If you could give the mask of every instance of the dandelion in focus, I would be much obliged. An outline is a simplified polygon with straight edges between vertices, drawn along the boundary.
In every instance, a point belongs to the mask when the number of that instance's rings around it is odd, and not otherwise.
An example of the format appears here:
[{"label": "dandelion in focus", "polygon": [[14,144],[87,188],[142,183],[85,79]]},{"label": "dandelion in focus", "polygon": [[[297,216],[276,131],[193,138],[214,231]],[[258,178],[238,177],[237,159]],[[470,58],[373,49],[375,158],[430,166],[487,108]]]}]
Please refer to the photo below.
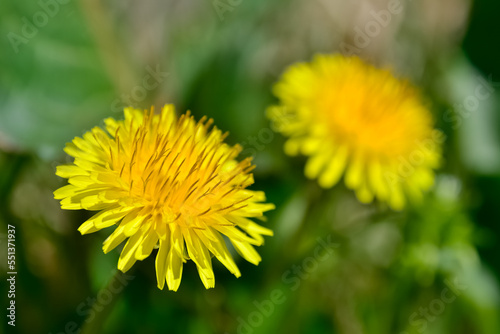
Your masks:
[{"label": "dandelion in focus", "polygon": [[318,180],[321,187],[328,188],[335,186],[344,175],[345,185],[354,191],[361,202],[370,203],[375,197],[397,210],[402,209],[409,198],[419,200],[425,190],[432,186],[434,179],[434,170],[440,165],[442,134],[434,129],[432,115],[421,99],[418,91],[408,82],[396,79],[389,70],[375,68],[356,57],[345,57],[341,55],[317,55],[311,63],[301,63],[291,66],[273,89],[281,104],[268,108],[268,116],[278,127],[278,131],[289,137],[285,144],[285,152],[291,156],[301,154],[308,156],[304,174],[309,178]]},{"label": "dandelion in focus", "polygon": [[215,282],[211,259],[213,255],[238,278],[241,274],[225,244],[224,236],[228,238],[238,253],[248,261],[256,265],[262,260],[254,248],[263,244],[265,235],[272,236],[272,231],[255,223],[251,218],[264,219],[263,213],[275,207],[265,202],[264,192],[245,189],[253,183],[251,158],[239,162],[235,159],[241,150],[240,145],[230,146],[223,142],[227,135],[215,127],[210,129],[212,122],[204,117],[197,123],[188,111],[177,120],[173,106],[167,104],[160,114],[126,108],[123,122],[110,118],[105,120],[105,130],[96,127],[66,145],[65,152],[74,158],[73,164],[58,166],[56,175],[68,179],[69,184],[55,191],[53,196],[61,201],[61,209],[76,210],[82,209],[100,211],[79,227],[81,234],[91,233],[117,224],[116,228],[104,242],[103,249],[105,254],[127,240],[118,261],[118,269],[126,273],[137,260],[145,260],[157,247],[156,270],[158,287],[162,290],[166,281],[170,290],[177,290],[181,281],[184,261],[191,259],[196,265],[201,279],[206,289],[214,287]]}]

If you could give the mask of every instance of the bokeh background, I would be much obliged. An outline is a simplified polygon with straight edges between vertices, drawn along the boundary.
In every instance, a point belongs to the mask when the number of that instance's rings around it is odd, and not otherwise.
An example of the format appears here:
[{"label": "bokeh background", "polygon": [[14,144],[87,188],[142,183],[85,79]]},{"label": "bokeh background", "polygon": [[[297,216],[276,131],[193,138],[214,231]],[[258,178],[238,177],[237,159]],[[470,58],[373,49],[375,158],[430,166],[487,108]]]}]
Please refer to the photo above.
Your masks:
[{"label": "bokeh background", "polygon": [[[355,0],[267,1],[263,0],[147,1],[52,0],[30,1],[4,0],[0,4],[0,268],[2,310],[7,306],[7,261],[6,224],[16,226],[17,281],[16,285],[17,327],[8,326],[4,315],[0,329],[7,333],[80,333],[129,333],[349,333],[441,333],[500,334],[499,256],[500,214],[500,83],[500,2],[493,0]],[[245,155],[254,155],[256,183],[252,189],[263,189],[276,207],[265,224],[276,232],[259,250],[264,261],[257,267],[236,258],[243,275],[237,279],[215,261],[216,288],[205,291],[192,262],[187,263],[178,293],[157,290],[153,255],[124,275],[114,276],[119,250],[104,255],[100,247],[110,230],[82,237],[76,229],[91,213],[62,211],[51,193],[65,182],[54,175],[56,165],[70,161],[63,151],[64,144],[110,116],[120,118],[125,104],[141,108],[174,103],[179,113],[189,109],[198,118],[208,114],[219,128],[230,131],[229,143],[243,143]],[[297,61],[309,61],[315,53],[353,53],[379,66],[388,66],[421,87],[434,113],[437,127],[445,133],[444,164],[424,202],[396,213],[379,203],[362,206],[342,184],[326,191],[303,177],[304,158],[288,158],[282,151],[284,139],[270,129],[264,110],[276,101],[270,89],[286,67]],[[333,244],[319,259],[313,251],[325,241]],[[477,99],[477,87],[488,87],[489,96]]]}]

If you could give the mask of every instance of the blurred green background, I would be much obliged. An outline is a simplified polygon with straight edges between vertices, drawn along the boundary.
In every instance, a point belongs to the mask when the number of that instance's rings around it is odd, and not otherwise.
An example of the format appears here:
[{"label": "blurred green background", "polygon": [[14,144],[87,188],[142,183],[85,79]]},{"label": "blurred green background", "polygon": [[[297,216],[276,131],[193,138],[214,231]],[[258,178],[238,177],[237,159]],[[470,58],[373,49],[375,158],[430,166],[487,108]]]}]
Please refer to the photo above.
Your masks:
[{"label": "blurred green background", "polygon": [[[8,326],[5,315],[0,329],[7,333],[77,333],[83,327],[87,333],[378,333],[500,333],[500,240],[500,116],[500,49],[499,2],[494,0],[400,0],[358,0],[266,1],[262,0],[142,1],[55,0],[25,1],[3,0],[0,4],[0,251],[2,310],[7,308],[7,223],[16,227],[16,327]],[[62,211],[51,193],[65,182],[54,175],[56,165],[70,161],[63,151],[64,144],[110,116],[120,118],[124,105],[159,108],[166,103],[174,103],[180,113],[190,108],[196,117],[211,116],[219,128],[230,131],[229,142],[244,144],[244,155],[254,155],[256,183],[252,189],[263,189],[276,207],[265,224],[276,232],[259,250],[263,260],[258,268],[236,257],[243,276],[237,279],[215,261],[216,288],[205,291],[192,262],[187,262],[179,292],[157,290],[153,255],[107,285],[115,273],[119,250],[104,255],[100,247],[110,230],[81,237],[76,229],[91,213]],[[396,213],[379,204],[363,205],[341,184],[326,192],[303,177],[304,158],[288,158],[282,151],[284,139],[271,131],[265,116],[265,107],[276,102],[270,90],[285,68],[296,61],[309,61],[314,54],[338,52],[358,55],[376,64],[393,67],[400,76],[407,77],[424,91],[435,115],[437,127],[447,135],[444,151],[445,162],[423,203]],[[316,247],[327,242],[335,244],[318,257]],[[487,87],[489,96],[477,99],[477,87]]]}]

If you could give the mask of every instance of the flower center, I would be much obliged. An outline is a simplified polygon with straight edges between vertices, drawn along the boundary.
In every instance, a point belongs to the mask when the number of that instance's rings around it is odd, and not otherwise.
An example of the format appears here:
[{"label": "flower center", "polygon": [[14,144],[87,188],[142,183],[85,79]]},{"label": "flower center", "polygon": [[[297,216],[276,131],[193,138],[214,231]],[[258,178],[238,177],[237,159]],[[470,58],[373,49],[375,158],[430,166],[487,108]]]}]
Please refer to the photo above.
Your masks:
[{"label": "flower center", "polygon": [[[427,137],[430,121],[422,111],[414,92],[405,87],[398,87],[394,79],[388,78],[384,80],[373,80],[373,82],[363,82],[355,77],[347,77],[343,85],[339,85],[338,82],[327,82],[317,94],[317,113],[320,120],[319,124],[323,124],[323,130],[333,137],[334,141],[362,151],[369,155],[391,157],[410,154],[419,140]],[[332,91],[331,87],[337,87],[336,91]]]}]

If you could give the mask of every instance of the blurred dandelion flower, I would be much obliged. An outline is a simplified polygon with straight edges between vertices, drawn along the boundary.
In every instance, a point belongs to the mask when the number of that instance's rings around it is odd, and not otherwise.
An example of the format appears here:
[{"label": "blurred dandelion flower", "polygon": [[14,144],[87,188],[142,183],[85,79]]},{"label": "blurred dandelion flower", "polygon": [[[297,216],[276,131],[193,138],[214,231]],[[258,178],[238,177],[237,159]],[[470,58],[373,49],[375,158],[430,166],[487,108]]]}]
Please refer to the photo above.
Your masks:
[{"label": "blurred dandelion flower", "polygon": [[130,108],[125,109],[125,121],[120,121],[110,118],[105,120],[106,133],[102,128],[96,127],[66,145],[65,152],[75,158],[73,164],[58,166],[56,174],[68,180],[69,184],[55,191],[54,197],[61,200],[61,208],[71,210],[85,209],[100,211],[79,227],[81,234],[91,233],[113,225],[119,225],[104,242],[103,249],[106,254],[128,238],[118,261],[118,269],[125,272],[138,260],[142,260],[149,256],[155,247],[159,248],[156,257],[156,270],[158,286],[162,290],[166,281],[169,289],[176,291],[181,281],[183,263],[190,258],[195,262],[202,282],[207,289],[213,287],[215,283],[211,259],[212,254],[238,278],[240,273],[225,243],[223,235],[229,239],[238,253],[248,261],[256,265],[260,262],[261,258],[252,245],[258,246],[264,243],[263,235],[273,236],[272,231],[253,222],[252,217],[263,219],[263,212],[273,209],[274,205],[265,203],[265,194],[260,191],[254,191],[245,189],[253,183],[252,166],[250,158],[237,163],[235,159],[241,150],[239,145],[231,147],[224,143],[226,135],[215,127],[209,131],[212,121],[204,117],[197,123],[188,112],[177,120],[173,106],[167,104],[159,115]]},{"label": "blurred dandelion flower", "polygon": [[303,154],[309,156],[305,169],[306,177],[313,179],[317,178],[321,187],[328,188],[334,186],[344,174],[345,183],[348,188],[353,189],[361,202],[368,203],[375,197],[387,203],[394,209],[398,210],[403,208],[408,198],[421,199],[423,191],[431,187],[434,179],[434,169],[439,166],[443,136],[438,130],[433,129],[433,120],[430,112],[421,100],[417,90],[407,82],[396,79],[390,71],[376,68],[355,57],[348,58],[340,55],[317,55],[311,63],[302,63],[291,66],[274,88],[275,95],[280,99],[280,105],[269,107],[267,114],[279,131],[289,138],[285,145],[285,152],[289,155]]}]

